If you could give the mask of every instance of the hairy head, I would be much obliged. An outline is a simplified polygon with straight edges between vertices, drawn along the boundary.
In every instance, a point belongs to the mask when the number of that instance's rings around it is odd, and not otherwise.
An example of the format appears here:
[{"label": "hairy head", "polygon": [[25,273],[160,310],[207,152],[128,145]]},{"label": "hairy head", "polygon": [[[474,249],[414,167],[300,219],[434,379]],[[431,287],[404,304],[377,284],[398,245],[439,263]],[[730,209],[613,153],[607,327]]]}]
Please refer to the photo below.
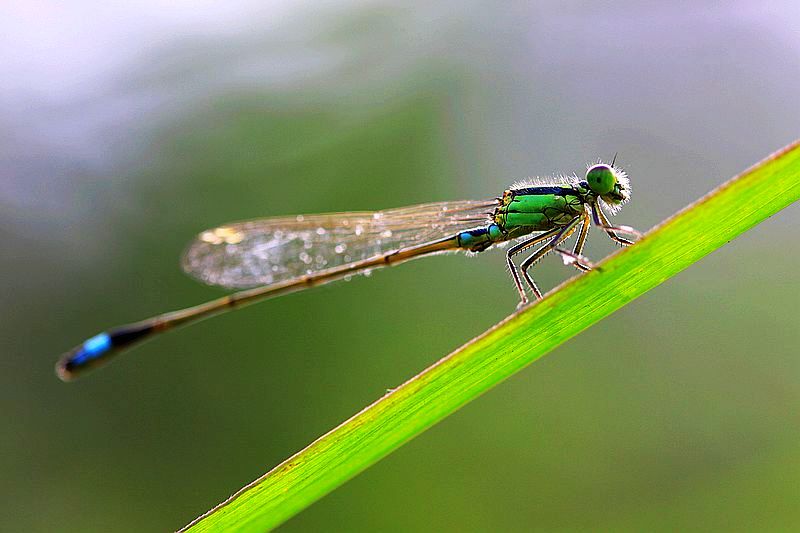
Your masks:
[{"label": "hairy head", "polygon": [[609,208],[612,212],[616,212],[620,207],[630,199],[630,194],[631,190],[629,180],[626,174],[621,168],[611,165],[603,163],[598,163],[590,166],[587,171],[585,179],[589,189],[597,195]]}]

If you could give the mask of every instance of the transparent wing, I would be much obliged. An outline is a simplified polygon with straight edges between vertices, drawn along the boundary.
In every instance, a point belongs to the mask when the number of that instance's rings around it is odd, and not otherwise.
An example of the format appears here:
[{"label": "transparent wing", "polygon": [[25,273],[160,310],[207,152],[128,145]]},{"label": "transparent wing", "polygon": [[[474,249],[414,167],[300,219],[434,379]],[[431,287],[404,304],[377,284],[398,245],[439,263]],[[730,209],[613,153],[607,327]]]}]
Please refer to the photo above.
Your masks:
[{"label": "transparent wing", "polygon": [[189,246],[182,258],[182,267],[185,272],[205,283],[231,288],[246,288],[271,284],[371,257],[389,251],[436,240],[486,223],[497,205],[497,199],[482,201],[465,201],[433,203],[374,212],[355,212],[258,219],[230,224],[202,232]]}]

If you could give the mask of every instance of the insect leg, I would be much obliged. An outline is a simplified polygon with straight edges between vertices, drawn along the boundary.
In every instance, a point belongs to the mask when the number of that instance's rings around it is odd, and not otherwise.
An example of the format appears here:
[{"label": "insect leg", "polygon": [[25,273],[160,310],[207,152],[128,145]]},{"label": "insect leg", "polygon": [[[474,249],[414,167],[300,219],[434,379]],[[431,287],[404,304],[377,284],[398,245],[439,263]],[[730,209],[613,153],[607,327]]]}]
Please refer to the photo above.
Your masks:
[{"label": "insect leg", "polygon": [[580,228],[577,239],[572,252],[561,248],[555,248],[555,251],[563,256],[566,263],[570,263],[579,270],[584,271],[589,271],[594,267],[591,263],[585,256],[581,255],[586,242],[590,226],[590,219],[587,212],[582,217]]},{"label": "insect leg", "polygon": [[627,246],[635,243],[628,239],[618,236],[617,233],[626,233],[639,236],[642,235],[638,231],[628,227],[616,227],[611,225],[599,205],[595,203],[591,207],[595,225],[603,229],[607,233],[609,237],[620,245]]},{"label": "insect leg", "polygon": [[[527,303],[528,299],[520,279],[518,270],[512,259],[513,256],[528,248],[553,236],[560,232],[561,228],[556,228],[512,246],[507,252],[507,263],[516,287],[519,293],[521,301],[520,305]],[[540,293],[536,297],[541,298]]]},{"label": "insect leg", "polygon": [[521,263],[520,268],[525,280],[534,294],[536,295],[537,299],[541,299],[543,296],[537,285],[528,273],[529,268],[548,253],[555,249],[575,231],[577,224],[581,222],[582,217],[577,217],[567,225],[560,229],[550,241],[538,249]]}]

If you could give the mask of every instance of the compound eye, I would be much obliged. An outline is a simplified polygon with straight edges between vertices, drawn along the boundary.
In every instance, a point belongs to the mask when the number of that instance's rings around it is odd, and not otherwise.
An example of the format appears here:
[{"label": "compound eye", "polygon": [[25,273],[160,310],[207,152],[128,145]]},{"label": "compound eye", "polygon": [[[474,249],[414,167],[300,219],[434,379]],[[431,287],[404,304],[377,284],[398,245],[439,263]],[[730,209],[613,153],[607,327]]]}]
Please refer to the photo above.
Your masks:
[{"label": "compound eye", "polygon": [[602,196],[611,192],[616,184],[616,177],[611,167],[605,164],[597,164],[588,169],[586,176],[586,180],[591,190],[597,194]]}]

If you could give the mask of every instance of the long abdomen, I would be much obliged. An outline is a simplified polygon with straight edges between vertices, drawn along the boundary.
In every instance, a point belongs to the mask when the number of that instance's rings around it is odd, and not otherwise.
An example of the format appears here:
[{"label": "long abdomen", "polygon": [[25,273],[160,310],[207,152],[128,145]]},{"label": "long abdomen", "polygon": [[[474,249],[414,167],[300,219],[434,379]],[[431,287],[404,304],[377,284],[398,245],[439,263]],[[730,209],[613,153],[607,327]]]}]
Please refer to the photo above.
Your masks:
[{"label": "long abdomen", "polygon": [[404,262],[422,256],[456,250],[460,247],[458,234],[430,242],[386,252],[366,259],[301,276],[270,285],[245,290],[189,308],[160,315],[143,321],[113,329],[99,334],[82,343],[62,356],[56,366],[56,372],[62,380],[69,381],[88,369],[102,365],[125,349],[161,333],[183,325],[191,324],[220,313],[273,297],[328,283],[370,270]]}]

